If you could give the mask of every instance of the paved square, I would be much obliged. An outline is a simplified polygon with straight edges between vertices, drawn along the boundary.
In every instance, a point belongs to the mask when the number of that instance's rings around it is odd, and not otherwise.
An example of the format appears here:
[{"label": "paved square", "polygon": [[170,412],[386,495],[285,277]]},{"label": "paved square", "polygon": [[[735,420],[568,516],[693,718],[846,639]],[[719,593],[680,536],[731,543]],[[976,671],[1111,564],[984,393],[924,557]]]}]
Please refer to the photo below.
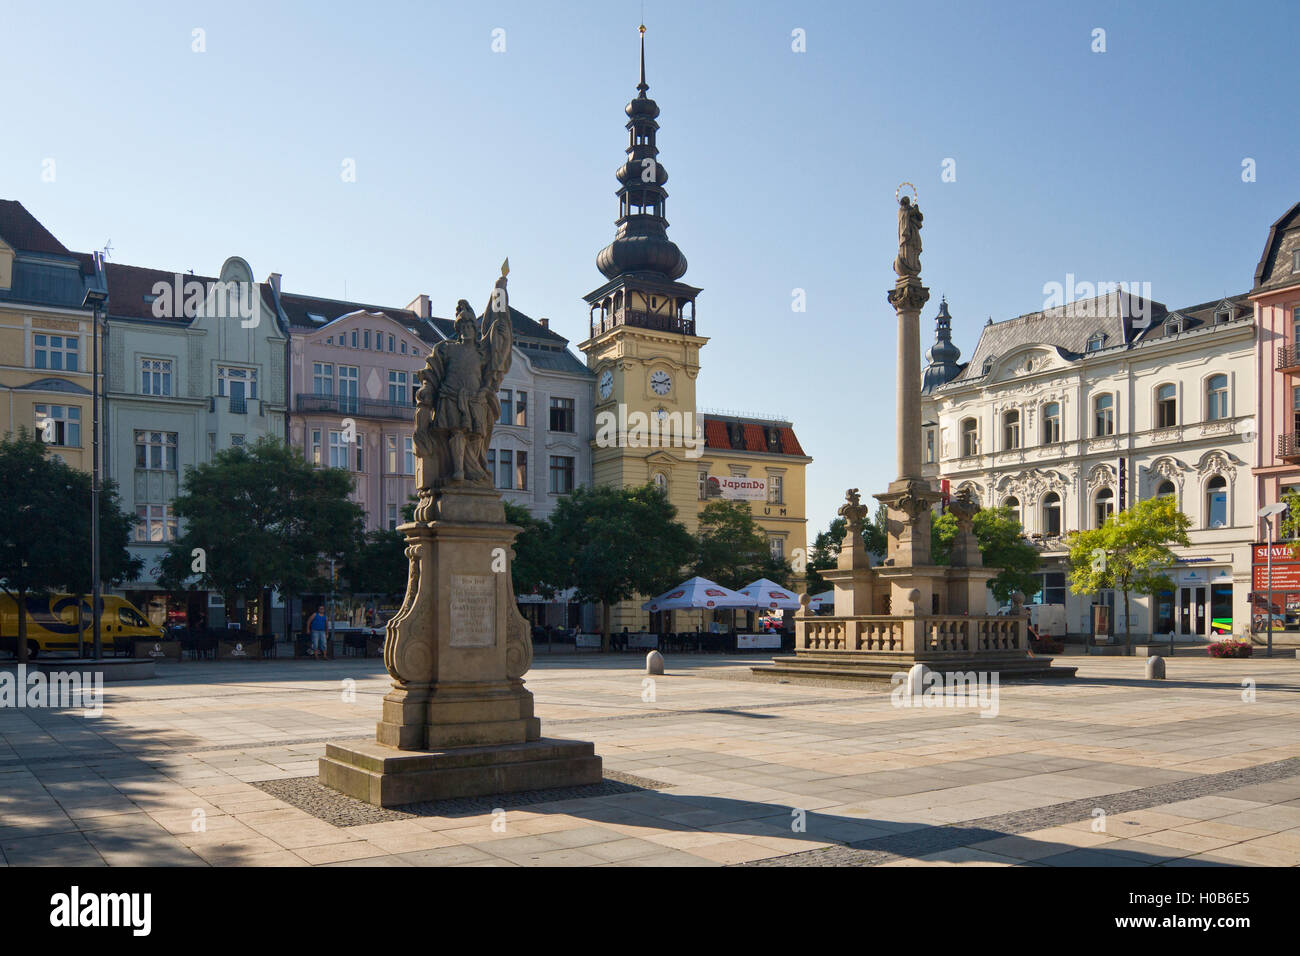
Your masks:
[{"label": "paved square", "polygon": [[1300,865],[1300,661],[1173,658],[1167,682],[1146,682],[1141,658],[1069,657],[1080,669],[1077,681],[1001,684],[996,717],[981,717],[977,707],[893,707],[887,685],[776,683],[751,678],[751,658],[669,657],[667,675],[646,684],[640,656],[541,656],[528,677],[547,736],[595,740],[608,780],[592,788],[382,812],[320,789],[313,781],[326,740],[371,735],[389,679],[378,660],[161,663],[155,681],[106,685],[103,717],[88,719],[78,711],[0,709],[0,857],[6,865],[562,865],[566,866],[769,865],[1149,866]]}]

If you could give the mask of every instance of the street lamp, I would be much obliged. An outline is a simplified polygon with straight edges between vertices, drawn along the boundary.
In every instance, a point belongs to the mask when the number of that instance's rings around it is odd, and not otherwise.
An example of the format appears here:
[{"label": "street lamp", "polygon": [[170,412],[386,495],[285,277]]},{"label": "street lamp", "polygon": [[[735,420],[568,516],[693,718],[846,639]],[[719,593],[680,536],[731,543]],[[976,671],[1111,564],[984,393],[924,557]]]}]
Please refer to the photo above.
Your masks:
[{"label": "street lamp", "polygon": [[1272,518],[1286,511],[1288,506],[1279,502],[1264,506],[1258,512],[1258,517],[1265,520],[1266,534],[1266,563],[1267,569],[1266,588],[1267,598],[1266,609],[1267,631],[1267,645],[1266,656],[1271,658],[1273,649],[1272,576],[1272,559],[1273,529]]},{"label": "street lamp", "polygon": [[99,316],[108,299],[108,295],[102,251],[93,254],[94,276],[85,294],[82,307],[92,309],[93,353],[92,382],[92,450],[91,538],[93,647],[95,660],[102,659],[101,623],[100,538],[100,511],[99,504],[100,482],[100,431]]}]

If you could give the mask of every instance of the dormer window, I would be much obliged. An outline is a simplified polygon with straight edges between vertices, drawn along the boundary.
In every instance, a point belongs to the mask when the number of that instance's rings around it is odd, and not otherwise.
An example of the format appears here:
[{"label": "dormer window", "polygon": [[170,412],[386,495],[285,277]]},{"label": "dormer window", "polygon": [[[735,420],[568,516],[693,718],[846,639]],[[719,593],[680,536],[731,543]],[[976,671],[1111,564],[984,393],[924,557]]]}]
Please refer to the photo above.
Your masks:
[{"label": "dormer window", "polygon": [[1292,273],[1300,273],[1300,250],[1295,250],[1292,254]]},{"label": "dormer window", "polygon": [[988,375],[992,371],[995,359],[991,355],[984,360],[982,368],[982,375]]},{"label": "dormer window", "polygon": [[1230,309],[1225,308],[1218,311],[1217,310],[1214,316],[1214,324],[1218,325],[1232,321],[1232,313]]},{"label": "dormer window", "polygon": [[1177,315],[1173,315],[1168,318],[1165,323],[1165,335],[1177,335],[1182,333],[1183,329],[1183,320],[1181,316]]},{"label": "dormer window", "polygon": [[1104,333],[1097,331],[1092,334],[1087,341],[1086,352],[1093,352],[1101,350],[1104,346],[1106,337]]}]

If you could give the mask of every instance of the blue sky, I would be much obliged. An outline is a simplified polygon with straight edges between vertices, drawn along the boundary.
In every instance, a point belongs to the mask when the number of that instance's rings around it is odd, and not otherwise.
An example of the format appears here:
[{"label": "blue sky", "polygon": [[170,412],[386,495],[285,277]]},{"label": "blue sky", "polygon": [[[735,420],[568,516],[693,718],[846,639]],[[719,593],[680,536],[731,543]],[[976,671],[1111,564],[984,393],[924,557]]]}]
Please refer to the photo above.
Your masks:
[{"label": "blue sky", "polygon": [[[968,357],[983,323],[1039,309],[1045,283],[1067,280],[1150,282],[1153,297],[1173,308],[1247,290],[1270,223],[1300,197],[1295,39],[1300,20],[1295,3],[826,3],[646,2],[648,81],[661,110],[660,157],[669,172],[671,235],[691,262],[684,280],[700,287],[699,333],[710,337],[698,386],[701,406],[789,415],[809,455],[809,537],[829,521],[849,485],[879,492],[893,476],[893,315],[884,297],[893,280],[896,185],[914,182],[926,220],[922,274],[934,297],[922,316],[927,346],[940,294],[949,297],[957,342]],[[512,302],[578,343],[587,334],[583,295],[601,282],[593,257],[613,235],[615,177],[625,143],[623,106],[634,93],[640,1],[578,3],[3,3],[0,7],[0,54],[9,87],[0,139],[0,197],[20,200],[68,246],[86,251],[112,240],[114,262],[213,273],[229,254],[245,256],[259,278],[281,271],[286,290],[398,306],[427,291],[438,314],[450,314],[457,297],[485,298],[503,255],[510,255]],[[793,289],[806,290],[807,312],[791,311]],[[806,31],[806,53],[791,51],[793,29]],[[1256,182],[1242,182],[1243,159],[1256,161]],[[505,30],[505,53],[491,51],[494,29]],[[1106,52],[1091,52],[1096,28],[1105,29]],[[194,29],[203,29],[207,52],[192,52]],[[355,160],[356,182],[341,179],[344,160]],[[947,158],[955,160],[956,181],[940,181]]]}]

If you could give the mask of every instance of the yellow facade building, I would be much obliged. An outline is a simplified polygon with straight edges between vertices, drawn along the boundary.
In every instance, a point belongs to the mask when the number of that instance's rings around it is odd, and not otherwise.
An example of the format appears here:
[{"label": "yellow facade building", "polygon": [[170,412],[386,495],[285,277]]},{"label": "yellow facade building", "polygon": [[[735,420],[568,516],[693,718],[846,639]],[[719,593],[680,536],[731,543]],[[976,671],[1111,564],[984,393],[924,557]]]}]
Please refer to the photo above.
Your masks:
[{"label": "yellow facade building", "polygon": [[91,470],[92,386],[91,371],[92,315],[81,307],[92,268],[89,257],[69,251],[17,201],[0,200],[0,403],[1,432],[17,434],[21,427],[34,433],[52,447],[50,452],[77,469]]}]

